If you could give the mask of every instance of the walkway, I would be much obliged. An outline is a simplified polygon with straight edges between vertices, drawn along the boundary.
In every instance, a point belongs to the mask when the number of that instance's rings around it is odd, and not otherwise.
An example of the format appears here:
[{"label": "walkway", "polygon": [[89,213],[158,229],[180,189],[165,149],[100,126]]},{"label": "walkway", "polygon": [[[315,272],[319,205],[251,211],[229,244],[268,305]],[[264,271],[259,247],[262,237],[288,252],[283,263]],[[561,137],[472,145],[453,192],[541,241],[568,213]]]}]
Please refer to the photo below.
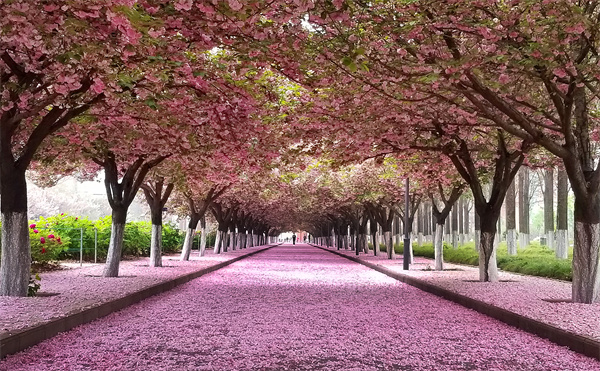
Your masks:
[{"label": "walkway", "polygon": [[392,370],[600,370],[600,362],[591,359],[419,290],[343,258],[307,245],[283,245],[243,260],[99,320],[58,336],[0,362],[0,370]]}]

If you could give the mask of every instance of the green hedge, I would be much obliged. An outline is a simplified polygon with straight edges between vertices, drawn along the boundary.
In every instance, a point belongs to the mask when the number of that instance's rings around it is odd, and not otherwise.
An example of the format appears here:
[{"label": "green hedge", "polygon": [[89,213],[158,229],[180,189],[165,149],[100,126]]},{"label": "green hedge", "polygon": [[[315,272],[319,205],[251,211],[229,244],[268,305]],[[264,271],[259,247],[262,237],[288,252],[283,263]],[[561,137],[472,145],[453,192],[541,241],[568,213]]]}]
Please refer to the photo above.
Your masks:
[{"label": "green hedge", "polygon": [[[553,250],[541,245],[534,243],[524,249],[519,249],[516,256],[508,256],[505,243],[500,243],[497,252],[497,261],[498,267],[502,270],[530,275],[557,279],[570,281],[572,278],[572,250],[568,259],[557,259]],[[444,244],[444,261],[449,262],[477,266],[479,258],[477,252],[474,247],[474,243],[469,243],[454,250],[450,245]],[[420,247],[413,245],[413,251],[415,256],[421,256],[429,258],[434,258],[434,250],[432,244],[426,244]],[[396,251],[400,250],[397,245]]]},{"label": "green hedge", "polygon": [[[30,228],[30,236],[32,248],[32,257],[34,261],[45,262],[53,260],[74,259],[79,260],[81,240],[83,245],[83,259],[89,261],[94,259],[96,232],[97,238],[98,259],[103,261],[106,257],[111,233],[111,216],[95,220],[62,214],[46,218],[41,217],[37,220],[33,220],[29,222],[35,228]],[[124,238],[124,243],[122,255],[135,256],[149,256],[151,233],[151,222],[130,222],[125,225]],[[185,235],[172,225],[167,223],[163,225],[163,252],[168,253],[180,251]],[[55,237],[51,239],[47,238],[51,233]],[[41,236],[46,240],[41,244]],[[57,244],[58,239],[61,243]]]},{"label": "green hedge", "polygon": [[[534,242],[525,249],[519,249],[516,256],[508,256],[506,242],[501,242],[498,247],[497,252],[497,262],[498,266],[501,270],[536,276],[572,281],[572,248],[570,250],[568,259],[557,259],[553,250],[539,244],[539,242]],[[444,261],[446,262],[477,266],[479,262],[479,256],[473,241],[462,246],[454,250],[450,244],[444,243]],[[429,243],[419,246],[413,243],[413,255],[434,259],[434,251],[433,244]],[[403,254],[403,244],[395,244],[394,249],[397,254]],[[386,246],[380,243],[380,248],[381,252],[386,252]],[[369,242],[369,248],[372,249],[373,245]]]}]

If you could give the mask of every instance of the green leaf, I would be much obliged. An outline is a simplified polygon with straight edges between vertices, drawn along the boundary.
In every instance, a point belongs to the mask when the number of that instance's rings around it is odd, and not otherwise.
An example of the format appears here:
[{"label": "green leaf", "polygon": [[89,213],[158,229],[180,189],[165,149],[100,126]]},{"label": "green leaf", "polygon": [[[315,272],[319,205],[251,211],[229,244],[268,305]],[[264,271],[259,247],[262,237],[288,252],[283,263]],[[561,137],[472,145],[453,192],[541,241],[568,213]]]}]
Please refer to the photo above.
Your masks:
[{"label": "green leaf", "polygon": [[158,110],[159,107],[157,103],[154,99],[150,98],[149,98],[144,101],[144,102],[147,106],[155,110]]}]

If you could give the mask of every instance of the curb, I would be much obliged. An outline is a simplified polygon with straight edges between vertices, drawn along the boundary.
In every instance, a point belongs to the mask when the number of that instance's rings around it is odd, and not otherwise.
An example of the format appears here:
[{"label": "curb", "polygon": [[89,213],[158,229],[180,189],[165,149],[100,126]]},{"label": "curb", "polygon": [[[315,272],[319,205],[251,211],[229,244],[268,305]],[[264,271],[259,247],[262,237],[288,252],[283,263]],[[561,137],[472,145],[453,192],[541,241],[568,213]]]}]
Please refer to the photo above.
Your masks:
[{"label": "curb", "polygon": [[568,332],[564,330],[492,305],[451,291],[403,274],[393,271],[389,269],[361,259],[319,246],[310,244],[320,249],[348,259],[377,271],[397,280],[419,289],[456,303],[498,320],[512,326],[535,335],[549,340],[561,346],[565,346],[578,353],[600,360],[600,342],[593,339]]},{"label": "curb", "polygon": [[151,286],[136,292],[131,293],[127,295],[78,312],[70,313],[63,317],[38,325],[30,327],[9,335],[0,335],[0,360],[9,355],[19,352],[39,343],[56,335],[61,332],[67,331],[81,325],[116,312],[150,297],[170,290],[189,281],[217,270],[243,259],[265,251],[278,245],[272,245],[234,258],[183,276]]}]

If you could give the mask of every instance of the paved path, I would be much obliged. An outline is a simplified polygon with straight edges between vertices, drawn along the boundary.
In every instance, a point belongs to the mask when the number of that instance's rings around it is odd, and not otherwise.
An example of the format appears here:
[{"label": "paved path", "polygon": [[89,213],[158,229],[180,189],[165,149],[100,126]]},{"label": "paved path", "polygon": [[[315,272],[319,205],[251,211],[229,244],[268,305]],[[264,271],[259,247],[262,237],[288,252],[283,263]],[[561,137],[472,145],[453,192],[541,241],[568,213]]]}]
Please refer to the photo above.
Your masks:
[{"label": "paved path", "polygon": [[58,336],[0,362],[0,370],[362,370],[600,370],[600,363],[462,307],[398,282],[372,270],[327,252],[305,245],[283,245],[244,260],[89,324]]}]

